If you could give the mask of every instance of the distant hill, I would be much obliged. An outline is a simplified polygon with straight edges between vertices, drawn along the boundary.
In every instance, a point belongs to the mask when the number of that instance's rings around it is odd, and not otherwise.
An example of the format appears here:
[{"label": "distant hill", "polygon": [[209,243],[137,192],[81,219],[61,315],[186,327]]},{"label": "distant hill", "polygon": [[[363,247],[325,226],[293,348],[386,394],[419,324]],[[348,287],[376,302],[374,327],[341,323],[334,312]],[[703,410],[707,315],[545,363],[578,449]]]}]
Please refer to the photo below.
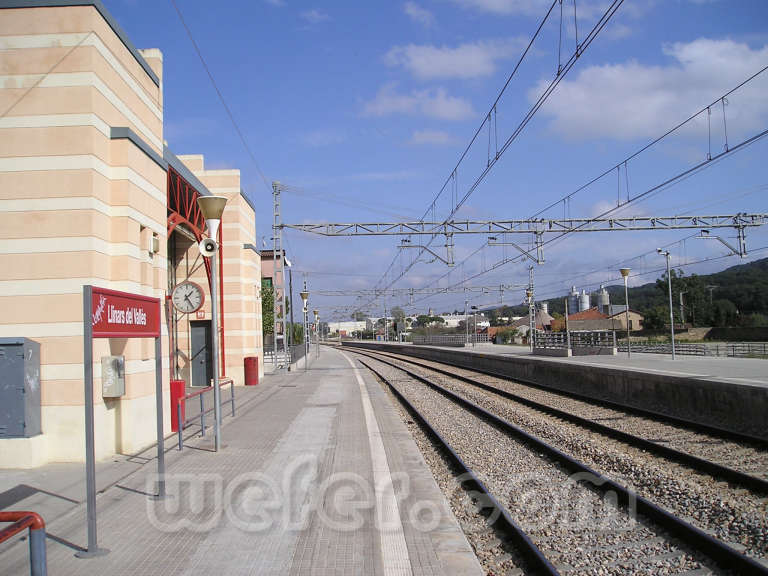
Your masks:
[{"label": "distant hill", "polygon": [[[683,290],[687,322],[695,321],[696,325],[761,325],[768,322],[768,257],[748,263],[733,266],[714,274],[681,276],[673,269],[673,299],[677,323],[679,319],[679,293]],[[656,281],[629,289],[630,306],[650,318],[668,313],[668,303],[666,275]],[[524,304],[495,310],[492,315],[526,315],[528,310]],[[607,286],[612,304],[624,304],[624,290],[622,285]],[[564,314],[564,300],[567,294],[547,300],[550,313]],[[592,305],[596,305],[593,296]]]}]

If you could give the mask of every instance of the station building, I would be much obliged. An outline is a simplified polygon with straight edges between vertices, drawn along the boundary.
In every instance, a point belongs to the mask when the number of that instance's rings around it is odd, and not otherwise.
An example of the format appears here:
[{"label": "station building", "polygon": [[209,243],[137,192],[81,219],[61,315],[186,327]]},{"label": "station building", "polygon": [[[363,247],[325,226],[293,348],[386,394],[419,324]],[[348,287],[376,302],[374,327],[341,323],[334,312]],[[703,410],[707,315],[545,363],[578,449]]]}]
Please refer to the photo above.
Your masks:
[{"label": "station building", "polygon": [[[163,137],[163,57],[158,49],[137,50],[99,0],[1,0],[0,5],[0,297],[0,339],[26,338],[40,343],[39,396],[41,434],[9,435],[0,421],[0,467],[32,467],[51,462],[84,460],[83,285],[89,285],[161,298],[165,432],[170,433],[169,380],[184,379],[188,385],[207,385],[211,377],[211,307],[217,303],[221,309],[220,374],[243,384],[244,358],[256,356],[263,375],[260,287],[260,256],[256,249],[255,208],[241,190],[239,170],[206,170],[203,155],[174,156]],[[96,457],[135,453],[153,442],[155,435],[155,359],[152,339],[94,339]],[[210,193],[228,198],[220,229],[220,302],[211,302],[210,268],[196,246],[206,230],[196,199]],[[120,398],[102,398],[100,357],[123,356],[126,388]],[[188,280],[196,282],[206,295],[203,307],[190,315],[177,312],[169,299],[176,284]]]}]

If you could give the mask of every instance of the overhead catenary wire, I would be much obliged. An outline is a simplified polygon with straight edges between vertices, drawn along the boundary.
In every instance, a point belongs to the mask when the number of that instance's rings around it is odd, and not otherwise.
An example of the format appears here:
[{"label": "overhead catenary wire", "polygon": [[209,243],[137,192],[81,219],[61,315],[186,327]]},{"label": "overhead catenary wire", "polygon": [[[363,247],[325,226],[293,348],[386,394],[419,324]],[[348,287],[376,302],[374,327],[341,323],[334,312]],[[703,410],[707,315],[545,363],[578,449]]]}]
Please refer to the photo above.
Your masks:
[{"label": "overhead catenary wire", "polygon": [[[627,201],[612,208],[594,218],[601,218],[618,211],[625,210],[630,204],[634,205],[641,201],[657,194],[707,168],[716,164],[733,153],[746,148],[768,135],[768,130],[764,130],[742,141],[738,145],[725,148],[723,152],[713,156],[710,151],[704,161],[667,179],[661,183],[633,197],[628,196]],[[714,104],[731,95],[767,71],[767,65],[716,99],[713,103],[705,106],[701,109],[611,167],[570,193],[551,203],[531,216],[533,219],[564,202],[569,202],[574,196],[613,172],[623,165],[626,167],[627,163],[666,138],[707,110]],[[521,260],[520,255],[512,258],[505,258],[490,268],[463,280],[465,281],[481,276],[504,265]],[[569,233],[564,233],[547,241],[542,245],[551,245],[557,242]],[[487,241],[459,264],[462,264],[479,251],[489,246]],[[452,271],[451,269],[427,285],[428,286],[450,275]]]},{"label": "overhead catenary wire", "polygon": [[[581,56],[607,24],[624,1],[614,0],[603,14],[587,36],[582,44],[578,44],[569,59],[523,118],[513,133],[505,142],[493,158],[489,158],[487,166],[475,180],[458,203],[453,206],[445,221],[447,222],[464,204],[507,150],[554,91],[557,86],[573,67]],[[483,120],[439,191],[420,219],[422,220],[434,210],[438,199],[450,184],[458,169],[494,111],[497,105],[551,14],[558,0],[554,0],[550,6],[522,55]],[[433,236],[397,277],[387,284],[384,289],[393,285],[409,272],[434,240]],[[388,276],[398,259],[396,254],[392,261],[375,287],[385,282]]]},{"label": "overhead catenary wire", "polygon": [[267,190],[271,193],[272,189],[271,185],[262,170],[256,157],[246,139],[244,134],[235,118],[206,61],[198,45],[175,0],[170,0],[186,33],[189,38],[200,61],[228,117],[262,181]]}]

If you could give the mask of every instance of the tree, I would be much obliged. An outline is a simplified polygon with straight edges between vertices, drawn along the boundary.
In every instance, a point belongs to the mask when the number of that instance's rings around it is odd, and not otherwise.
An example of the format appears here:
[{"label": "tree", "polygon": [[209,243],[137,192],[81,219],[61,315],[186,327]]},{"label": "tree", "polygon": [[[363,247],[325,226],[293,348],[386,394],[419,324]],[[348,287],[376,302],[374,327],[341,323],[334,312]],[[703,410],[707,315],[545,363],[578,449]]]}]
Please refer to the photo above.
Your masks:
[{"label": "tree", "polygon": [[662,306],[657,306],[645,311],[643,323],[643,327],[649,329],[660,330],[665,328],[665,322],[669,321],[669,314],[668,309],[666,309]]},{"label": "tree", "polygon": [[262,326],[263,334],[274,334],[274,291],[270,279],[262,279],[261,290],[262,314]]},{"label": "tree", "polygon": [[362,321],[366,319],[366,315],[361,311],[356,311],[351,314],[351,318],[355,321]]}]

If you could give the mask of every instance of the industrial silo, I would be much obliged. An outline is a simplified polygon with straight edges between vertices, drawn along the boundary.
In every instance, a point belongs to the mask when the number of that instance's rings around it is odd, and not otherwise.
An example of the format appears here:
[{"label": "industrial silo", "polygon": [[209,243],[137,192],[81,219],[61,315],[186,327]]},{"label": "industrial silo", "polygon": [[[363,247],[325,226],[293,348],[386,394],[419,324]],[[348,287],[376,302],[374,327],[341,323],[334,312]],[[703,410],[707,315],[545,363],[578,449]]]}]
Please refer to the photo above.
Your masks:
[{"label": "industrial silo", "polygon": [[600,290],[597,294],[597,302],[598,310],[603,313],[608,314],[610,307],[610,297],[608,292],[602,284],[600,286]]},{"label": "industrial silo", "polygon": [[576,288],[577,287],[573,285],[571,291],[568,297],[568,311],[570,315],[579,311],[579,294]]},{"label": "industrial silo", "polygon": [[579,307],[578,309],[580,312],[590,309],[590,295],[583,289],[579,299]]}]

